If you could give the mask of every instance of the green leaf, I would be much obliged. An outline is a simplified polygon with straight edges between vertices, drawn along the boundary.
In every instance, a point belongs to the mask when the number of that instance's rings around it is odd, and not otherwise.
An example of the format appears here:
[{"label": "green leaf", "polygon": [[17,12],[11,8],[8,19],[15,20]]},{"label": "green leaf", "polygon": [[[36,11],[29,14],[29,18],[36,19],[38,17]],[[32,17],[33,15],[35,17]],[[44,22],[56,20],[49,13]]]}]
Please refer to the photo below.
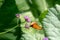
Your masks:
[{"label": "green leaf", "polygon": [[[25,24],[27,23],[25,20],[23,23],[22,21],[21,28],[21,29],[24,34],[22,34],[21,39],[22,40],[43,40],[44,36],[44,34],[43,30],[37,30],[31,27],[29,29],[25,28]],[[36,22],[40,25],[41,25],[38,20],[39,19],[35,19],[34,16],[33,16],[31,11],[27,11],[29,12],[25,12],[21,14],[23,17],[21,18],[21,22],[24,16],[30,16],[28,17],[30,18],[32,22]]]},{"label": "green leaf", "polygon": [[17,6],[16,8],[15,0],[5,0],[5,2],[4,3],[0,9],[0,33],[3,32],[8,31],[6,30],[14,27],[17,25],[17,21],[15,20],[17,20],[15,16],[15,15],[18,11]]},{"label": "green leaf", "polygon": [[45,18],[43,20],[43,28],[45,29],[46,35],[50,40],[60,40],[60,5],[56,5],[56,8],[51,8],[47,11],[49,11]]},{"label": "green leaf", "polygon": [[22,11],[30,9],[29,8],[28,3],[27,5],[26,0],[15,0],[16,2],[16,4],[19,10]]},{"label": "green leaf", "polygon": [[58,0],[54,3],[56,4],[60,4],[60,0]]},{"label": "green leaf", "polygon": [[3,4],[4,0],[0,0],[0,8]]},{"label": "green leaf", "polygon": [[60,4],[60,0],[46,0],[47,4],[49,8],[55,6],[55,4]]},{"label": "green leaf", "polygon": [[42,13],[48,9],[47,6],[46,0],[32,0],[32,2],[36,9],[37,11],[37,9]]},{"label": "green leaf", "polygon": [[0,35],[0,40],[15,40],[16,39],[16,35],[15,37],[12,33],[5,33],[7,34]]},{"label": "green leaf", "polygon": [[47,15],[48,11],[44,11],[44,12],[40,14],[39,19],[40,22],[42,22],[42,21],[45,17]]}]

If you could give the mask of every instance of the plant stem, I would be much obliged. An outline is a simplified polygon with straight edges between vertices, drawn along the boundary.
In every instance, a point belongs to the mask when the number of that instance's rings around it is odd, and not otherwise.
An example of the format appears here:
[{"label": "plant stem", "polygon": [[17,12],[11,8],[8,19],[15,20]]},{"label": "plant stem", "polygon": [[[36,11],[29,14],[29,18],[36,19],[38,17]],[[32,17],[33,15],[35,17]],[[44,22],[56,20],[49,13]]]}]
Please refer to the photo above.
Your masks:
[{"label": "plant stem", "polygon": [[21,37],[23,33],[20,26],[21,22],[20,17],[19,19],[18,17],[17,22],[18,27],[17,27],[15,32],[17,37],[16,40],[20,40]]}]

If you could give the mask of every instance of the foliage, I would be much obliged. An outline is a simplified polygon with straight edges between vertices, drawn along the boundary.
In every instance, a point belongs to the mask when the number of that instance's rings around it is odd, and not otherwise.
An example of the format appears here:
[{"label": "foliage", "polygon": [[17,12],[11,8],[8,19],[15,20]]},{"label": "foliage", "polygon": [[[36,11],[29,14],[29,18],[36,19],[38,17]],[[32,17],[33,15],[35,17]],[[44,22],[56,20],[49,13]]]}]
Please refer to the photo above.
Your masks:
[{"label": "foliage", "polygon": [[[0,0],[0,40],[43,40],[44,37],[48,37],[49,39],[50,40],[60,40],[60,33],[59,35],[60,31],[59,29],[60,27],[60,5],[57,4],[60,4],[60,1],[58,0]],[[31,27],[29,29],[25,28],[25,25],[26,23],[31,24],[27,22],[26,22],[24,18],[24,16],[29,16],[32,22],[36,21],[39,26],[42,26],[43,29],[41,30],[37,30]],[[18,19],[16,16],[17,13],[21,15],[20,16]]]}]

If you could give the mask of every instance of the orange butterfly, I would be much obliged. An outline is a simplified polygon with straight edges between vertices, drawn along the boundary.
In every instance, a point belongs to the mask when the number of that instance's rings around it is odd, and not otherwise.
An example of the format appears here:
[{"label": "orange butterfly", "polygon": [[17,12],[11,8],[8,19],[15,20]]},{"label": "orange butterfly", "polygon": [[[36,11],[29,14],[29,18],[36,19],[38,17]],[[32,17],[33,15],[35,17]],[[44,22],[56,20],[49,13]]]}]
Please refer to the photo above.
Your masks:
[{"label": "orange butterfly", "polygon": [[37,24],[36,22],[32,22],[31,25],[33,28],[40,30],[42,30],[42,27]]}]

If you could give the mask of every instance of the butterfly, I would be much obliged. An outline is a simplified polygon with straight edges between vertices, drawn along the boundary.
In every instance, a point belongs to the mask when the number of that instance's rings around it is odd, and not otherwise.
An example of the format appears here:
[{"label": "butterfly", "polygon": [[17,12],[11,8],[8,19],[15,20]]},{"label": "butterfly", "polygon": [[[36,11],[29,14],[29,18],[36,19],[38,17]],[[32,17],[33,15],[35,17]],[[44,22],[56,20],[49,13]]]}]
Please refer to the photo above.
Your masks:
[{"label": "butterfly", "polygon": [[42,30],[42,27],[37,24],[36,22],[32,22],[31,25],[32,27],[38,30]]}]

